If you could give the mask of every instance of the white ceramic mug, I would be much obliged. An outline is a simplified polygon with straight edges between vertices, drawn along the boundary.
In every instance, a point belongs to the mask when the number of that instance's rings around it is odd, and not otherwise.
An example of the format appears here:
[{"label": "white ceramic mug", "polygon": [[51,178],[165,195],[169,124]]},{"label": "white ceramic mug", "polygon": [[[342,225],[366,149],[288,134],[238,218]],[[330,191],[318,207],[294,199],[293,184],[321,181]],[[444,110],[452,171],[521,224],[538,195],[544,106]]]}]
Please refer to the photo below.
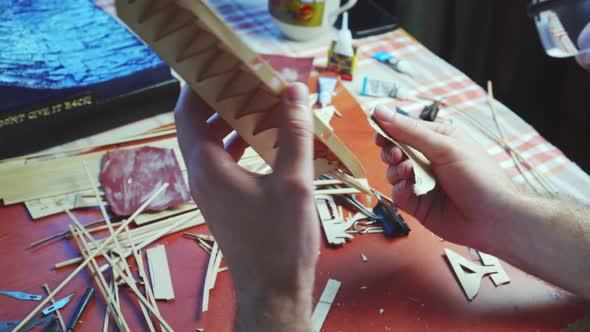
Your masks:
[{"label": "white ceramic mug", "polygon": [[356,4],[357,0],[349,0],[341,6],[341,0],[269,0],[269,11],[273,19],[285,36],[290,39],[302,41],[309,40],[316,38],[333,26],[338,16],[351,8]]}]

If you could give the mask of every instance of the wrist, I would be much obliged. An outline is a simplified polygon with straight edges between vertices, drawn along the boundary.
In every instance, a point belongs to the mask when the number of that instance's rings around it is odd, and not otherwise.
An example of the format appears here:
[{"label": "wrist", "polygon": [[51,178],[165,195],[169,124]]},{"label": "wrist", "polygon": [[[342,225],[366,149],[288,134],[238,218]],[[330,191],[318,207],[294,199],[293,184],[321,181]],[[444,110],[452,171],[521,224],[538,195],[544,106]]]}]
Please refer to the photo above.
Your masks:
[{"label": "wrist", "polygon": [[253,280],[247,285],[236,284],[237,307],[236,330],[241,331],[302,331],[309,332],[312,307],[312,294],[314,278],[313,274],[304,274],[291,280],[286,281],[275,278],[269,278],[268,282],[259,282],[262,280]]},{"label": "wrist", "polygon": [[506,257],[511,255],[520,246],[525,242],[524,238],[531,235],[531,231],[527,229],[530,220],[536,220],[542,217],[543,212],[548,214],[549,210],[543,210],[543,202],[544,198],[528,192],[516,190],[510,196],[505,206],[494,223],[486,242],[486,249],[488,253],[501,257]]}]

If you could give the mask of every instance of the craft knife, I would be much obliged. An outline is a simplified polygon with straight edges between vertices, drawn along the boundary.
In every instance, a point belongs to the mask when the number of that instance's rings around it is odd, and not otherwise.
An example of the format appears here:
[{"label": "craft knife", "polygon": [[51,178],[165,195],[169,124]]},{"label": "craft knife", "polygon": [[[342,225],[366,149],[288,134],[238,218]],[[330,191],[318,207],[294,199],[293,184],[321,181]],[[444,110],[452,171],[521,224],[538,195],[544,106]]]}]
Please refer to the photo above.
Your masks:
[{"label": "craft knife", "polygon": [[30,294],[22,292],[14,291],[8,291],[0,290],[0,294],[15,298],[21,300],[26,300],[39,301],[42,299],[42,295]]},{"label": "craft knife", "polygon": [[68,304],[68,303],[74,295],[75,294],[72,294],[68,296],[58,301],[57,301],[52,305],[42,310],[42,312],[44,315],[48,315],[50,313],[63,308],[64,306]]},{"label": "craft knife", "polygon": [[[27,331],[37,326],[45,323],[49,321],[54,319],[54,317],[52,316],[46,316],[35,320],[33,320],[23,327],[22,331]],[[0,322],[0,332],[11,332],[17,325],[21,323],[21,320],[14,320],[10,321],[4,321]]]}]

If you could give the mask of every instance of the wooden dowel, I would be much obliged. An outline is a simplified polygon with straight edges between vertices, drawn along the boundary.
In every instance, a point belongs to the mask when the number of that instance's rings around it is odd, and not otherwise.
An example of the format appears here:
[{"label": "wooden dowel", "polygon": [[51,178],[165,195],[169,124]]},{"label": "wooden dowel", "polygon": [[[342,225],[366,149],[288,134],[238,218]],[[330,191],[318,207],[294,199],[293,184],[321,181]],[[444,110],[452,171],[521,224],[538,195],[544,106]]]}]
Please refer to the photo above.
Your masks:
[{"label": "wooden dowel", "polygon": [[[62,330],[62,331],[66,331],[66,327],[65,322],[61,313],[59,309],[57,309],[56,312],[60,326]],[[47,284],[43,284],[42,286],[45,291],[48,295],[52,293],[51,292]],[[53,297],[50,298],[52,304],[55,304],[55,301]]]},{"label": "wooden dowel", "polygon": [[[128,326],[122,315],[120,308],[114,305],[115,301],[113,294],[109,293],[108,284],[102,274],[98,272],[98,265],[95,259],[92,257],[89,267],[92,276],[96,283],[98,289],[106,303],[107,308],[110,308],[110,310],[116,323],[120,330],[126,331],[130,331]],[[81,235],[77,232],[75,227],[69,225],[70,230],[83,258],[88,256],[89,251],[85,248],[84,241]],[[81,228],[77,226],[79,230]]]},{"label": "wooden dowel", "polygon": [[[161,325],[170,331],[174,331],[163,318],[152,306],[147,300],[141,293],[137,287],[135,280],[132,275],[125,271],[121,270],[117,263],[112,260],[108,255],[103,256],[109,263],[115,272],[120,275],[128,286],[132,289],[135,294],[147,308],[151,310],[159,321]],[[94,240],[91,235],[87,233],[84,234],[92,243]],[[83,234],[85,232],[82,230]]]},{"label": "wooden dowel", "polygon": [[[67,238],[70,234],[69,230],[65,230],[67,231],[60,232],[40,240],[33,242],[28,248],[32,248],[44,243],[58,238],[65,237]],[[105,228],[95,229],[88,229],[88,227],[94,226],[98,224],[102,223],[106,220],[102,219],[101,219],[84,225],[84,227],[90,231],[90,232],[94,232]],[[114,225],[118,223],[113,223],[113,225]]]},{"label": "wooden dowel", "polygon": [[56,288],[53,291],[48,297],[39,303],[37,307],[32,311],[14,328],[13,332],[17,332],[21,330],[41,309],[44,306],[49,302],[49,298],[54,296],[65,287],[65,285],[71,281],[95,256],[102,252],[102,251],[114,238],[118,234],[122,231],[124,226],[130,224],[138,214],[142,212],[154,199],[168,187],[168,183],[166,183],[156,191],[128,220],[123,223],[123,226],[118,229],[102,244],[100,248],[94,251]]}]

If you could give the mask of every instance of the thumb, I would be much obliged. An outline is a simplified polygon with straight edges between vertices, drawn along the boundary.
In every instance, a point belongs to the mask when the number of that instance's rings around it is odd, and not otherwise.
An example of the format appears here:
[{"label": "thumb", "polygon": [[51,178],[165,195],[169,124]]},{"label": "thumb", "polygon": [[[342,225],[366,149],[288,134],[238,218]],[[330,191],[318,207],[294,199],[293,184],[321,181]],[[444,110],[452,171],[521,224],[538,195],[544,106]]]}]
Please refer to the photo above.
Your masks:
[{"label": "thumb", "polygon": [[307,87],[303,84],[299,83],[294,83],[283,91],[279,130],[279,150],[274,170],[284,175],[292,175],[299,174],[305,177],[313,178],[313,143],[314,139],[313,118],[313,114],[309,106],[309,95]]},{"label": "thumb", "polygon": [[377,106],[373,114],[374,119],[385,132],[392,138],[398,142],[408,145],[423,153],[431,162],[445,162],[439,159],[444,156],[444,152],[450,148],[449,137],[434,130],[421,121],[404,116],[388,109],[382,106]]}]

